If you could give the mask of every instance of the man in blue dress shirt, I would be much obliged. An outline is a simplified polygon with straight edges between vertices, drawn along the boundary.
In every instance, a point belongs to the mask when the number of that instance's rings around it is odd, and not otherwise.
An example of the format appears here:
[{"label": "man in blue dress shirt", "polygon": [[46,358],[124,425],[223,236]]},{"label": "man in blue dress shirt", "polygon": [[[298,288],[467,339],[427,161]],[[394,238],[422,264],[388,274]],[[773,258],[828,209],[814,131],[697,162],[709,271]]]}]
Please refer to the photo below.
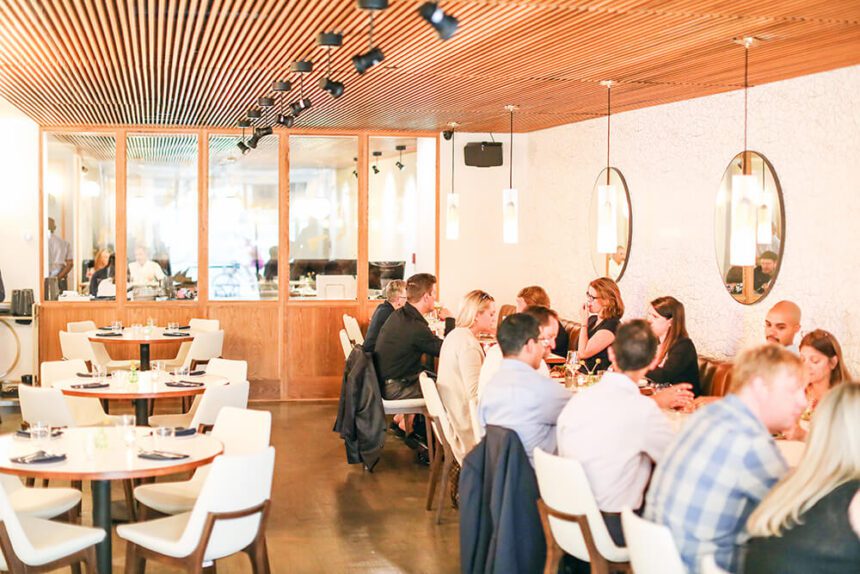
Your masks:
[{"label": "man in blue dress shirt", "polygon": [[550,453],[556,453],[556,424],[559,414],[571,397],[571,393],[561,384],[537,372],[546,347],[552,345],[552,341],[540,339],[538,319],[523,313],[516,313],[507,317],[499,327],[497,338],[504,358],[498,371],[490,381],[480,398],[478,413],[481,426],[494,425],[509,428],[517,433],[532,464],[533,451],[537,446]]}]

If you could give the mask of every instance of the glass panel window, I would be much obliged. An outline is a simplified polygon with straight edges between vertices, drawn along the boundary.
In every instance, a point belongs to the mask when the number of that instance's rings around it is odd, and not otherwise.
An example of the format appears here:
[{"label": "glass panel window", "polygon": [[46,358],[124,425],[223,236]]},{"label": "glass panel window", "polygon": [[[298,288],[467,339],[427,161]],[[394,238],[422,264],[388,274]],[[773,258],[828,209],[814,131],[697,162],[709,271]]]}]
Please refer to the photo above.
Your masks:
[{"label": "glass panel window", "polygon": [[212,136],[209,140],[209,298],[215,299],[250,300],[278,298],[278,137],[274,136],[263,138],[248,155],[243,155],[236,146],[236,136]]},{"label": "glass panel window", "polygon": [[114,268],[116,193],[115,162],[116,154],[116,141],[114,135],[80,134],[48,134],[44,136],[44,158],[43,173],[45,228],[44,258],[45,300],[88,300],[96,298],[115,299]]},{"label": "glass panel window", "polygon": [[436,215],[436,139],[430,138],[370,137],[368,240],[369,270],[368,278],[369,298],[380,298],[382,290],[392,279],[404,279],[417,272],[435,273]]},{"label": "glass panel window", "polygon": [[290,136],[290,296],[294,298],[338,299],[355,299],[358,243],[358,175],[357,166],[358,142],[356,137]]},{"label": "glass panel window", "polygon": [[195,135],[131,135],[127,141],[127,227],[128,287],[130,300],[197,299],[198,253],[197,229],[198,193],[198,143]]}]

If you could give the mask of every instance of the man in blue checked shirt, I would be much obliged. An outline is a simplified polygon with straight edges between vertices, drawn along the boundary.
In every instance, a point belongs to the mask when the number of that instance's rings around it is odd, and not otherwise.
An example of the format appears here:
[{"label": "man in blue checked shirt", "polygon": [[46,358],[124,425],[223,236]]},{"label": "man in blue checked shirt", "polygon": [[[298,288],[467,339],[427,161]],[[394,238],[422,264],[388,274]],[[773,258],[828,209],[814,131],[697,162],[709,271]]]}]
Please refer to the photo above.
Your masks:
[{"label": "man in blue checked shirt", "polygon": [[696,413],[674,441],[655,471],[645,504],[645,518],[669,527],[686,566],[692,574],[698,573],[702,557],[713,554],[719,566],[732,572],[737,572],[738,549],[748,538],[745,525],[751,512],[788,468],[771,435],[792,428],[807,405],[799,357],[777,345],[766,345],[750,349],[740,354],[733,369],[730,394]]}]

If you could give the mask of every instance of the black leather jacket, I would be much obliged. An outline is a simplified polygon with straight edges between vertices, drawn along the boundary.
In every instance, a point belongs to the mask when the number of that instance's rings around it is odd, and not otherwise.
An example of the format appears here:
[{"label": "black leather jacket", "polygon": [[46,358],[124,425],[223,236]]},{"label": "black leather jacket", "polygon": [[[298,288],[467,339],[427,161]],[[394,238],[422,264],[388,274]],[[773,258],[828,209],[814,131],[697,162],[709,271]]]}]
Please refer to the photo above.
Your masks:
[{"label": "black leather jacket", "polygon": [[348,464],[362,463],[371,472],[379,459],[385,440],[386,423],[379,385],[371,354],[365,352],[361,345],[356,345],[347,360],[344,372],[337,418],[333,430],[339,433],[345,444]]}]

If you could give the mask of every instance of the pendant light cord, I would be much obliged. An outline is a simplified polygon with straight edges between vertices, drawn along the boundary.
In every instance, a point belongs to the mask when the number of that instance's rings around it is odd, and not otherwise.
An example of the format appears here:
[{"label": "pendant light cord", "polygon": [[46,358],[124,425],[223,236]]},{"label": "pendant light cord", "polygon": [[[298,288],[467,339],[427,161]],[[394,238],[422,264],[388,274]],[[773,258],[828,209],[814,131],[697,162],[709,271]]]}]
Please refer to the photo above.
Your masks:
[{"label": "pendant light cord", "polygon": [[454,175],[455,165],[455,154],[456,150],[455,143],[455,132],[456,131],[452,130],[452,139],[451,137],[452,145],[452,157],[451,162],[452,166],[451,175],[451,188],[450,193],[453,194],[454,192],[454,185],[455,179]]},{"label": "pendant light cord", "polygon": [[744,81],[744,152],[747,152],[747,135],[748,113],[748,78],[749,56],[749,48],[748,44],[745,44],[745,58]]},{"label": "pendant light cord", "polygon": [[611,108],[611,85],[607,87],[607,153],[606,184],[610,186],[610,138]]},{"label": "pendant light cord", "polygon": [[372,50],[374,46],[373,43],[374,21],[374,11],[372,10],[370,11],[369,32],[369,50]]},{"label": "pendant light cord", "polygon": [[513,120],[514,112],[512,108],[510,111],[510,140],[511,138],[510,147],[510,155],[509,178],[509,189],[513,189],[512,181],[513,159]]}]

